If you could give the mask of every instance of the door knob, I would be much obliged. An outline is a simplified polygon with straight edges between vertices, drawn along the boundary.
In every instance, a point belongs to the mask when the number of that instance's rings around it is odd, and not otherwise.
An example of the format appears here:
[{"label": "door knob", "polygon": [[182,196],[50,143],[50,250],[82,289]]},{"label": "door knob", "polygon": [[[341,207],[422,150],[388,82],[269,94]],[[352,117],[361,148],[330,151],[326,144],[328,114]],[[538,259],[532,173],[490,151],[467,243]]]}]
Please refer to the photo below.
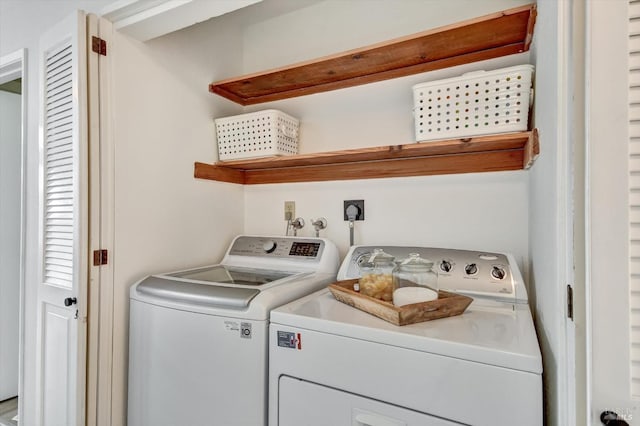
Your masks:
[{"label": "door knob", "polygon": [[618,414],[612,411],[605,411],[600,414],[600,419],[603,424],[607,426],[630,426],[625,420],[620,419]]},{"label": "door knob", "polygon": [[68,297],[64,299],[64,304],[67,308],[68,307],[72,305],[77,303],[77,299],[74,297]]}]

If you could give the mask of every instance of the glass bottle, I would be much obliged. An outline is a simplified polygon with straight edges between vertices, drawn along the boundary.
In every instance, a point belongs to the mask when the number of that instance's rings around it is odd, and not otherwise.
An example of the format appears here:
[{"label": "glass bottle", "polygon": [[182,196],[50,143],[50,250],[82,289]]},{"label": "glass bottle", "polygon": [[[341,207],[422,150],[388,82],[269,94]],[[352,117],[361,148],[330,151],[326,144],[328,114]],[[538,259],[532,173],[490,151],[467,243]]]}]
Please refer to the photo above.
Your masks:
[{"label": "glass bottle", "polygon": [[390,302],[392,301],[393,283],[393,271],[395,267],[394,257],[386,253],[381,249],[375,249],[372,253],[360,263],[360,269],[361,277],[359,280],[359,289],[360,293],[371,297]]},{"label": "glass bottle", "polygon": [[434,263],[430,259],[421,258],[418,253],[411,253],[408,258],[404,259],[393,271],[393,301],[394,305],[399,306],[430,301],[438,298],[438,277],[433,267]]}]

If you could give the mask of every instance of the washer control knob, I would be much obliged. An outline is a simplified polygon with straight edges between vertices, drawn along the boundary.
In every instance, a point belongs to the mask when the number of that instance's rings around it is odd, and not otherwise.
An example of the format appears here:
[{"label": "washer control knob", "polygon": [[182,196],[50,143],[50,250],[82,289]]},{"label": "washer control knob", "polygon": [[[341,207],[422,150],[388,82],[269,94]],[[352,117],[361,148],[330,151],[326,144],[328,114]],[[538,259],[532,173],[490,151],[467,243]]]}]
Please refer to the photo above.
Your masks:
[{"label": "washer control knob", "polygon": [[498,280],[501,280],[505,278],[506,274],[505,270],[501,267],[497,266],[493,266],[491,273],[492,277]]},{"label": "washer control knob", "polygon": [[452,268],[452,265],[450,261],[448,260],[442,260],[440,264],[440,269],[444,272],[450,272]]},{"label": "washer control knob", "polygon": [[276,249],[277,245],[275,241],[271,240],[269,240],[263,244],[263,248],[264,252],[269,253],[271,253]]},{"label": "washer control knob", "polygon": [[465,267],[465,273],[468,275],[473,275],[477,273],[478,271],[477,265],[474,263],[470,263],[472,264],[467,264]]}]

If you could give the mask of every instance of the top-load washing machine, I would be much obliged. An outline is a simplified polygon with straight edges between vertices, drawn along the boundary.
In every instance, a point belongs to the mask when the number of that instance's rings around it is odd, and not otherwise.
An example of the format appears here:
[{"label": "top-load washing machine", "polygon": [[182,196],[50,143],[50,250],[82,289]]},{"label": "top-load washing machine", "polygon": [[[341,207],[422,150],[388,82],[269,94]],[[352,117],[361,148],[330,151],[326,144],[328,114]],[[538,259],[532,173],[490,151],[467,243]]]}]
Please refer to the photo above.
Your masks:
[{"label": "top-load washing machine", "polygon": [[339,263],[338,252],[334,244],[325,239],[315,238],[239,236],[234,239],[219,265],[150,276],[136,283],[130,290],[130,324],[128,426],[258,426],[267,424],[267,384],[268,318],[271,309],[324,287],[335,279]]},{"label": "top-load washing machine", "polygon": [[[401,260],[414,252],[434,261],[439,272],[439,289],[467,294],[474,299],[462,315],[403,326],[397,326],[335,300],[328,290],[319,291],[272,311],[270,328],[269,407],[269,426],[406,426],[463,425],[485,426],[541,426],[543,422],[542,367],[541,357],[523,280],[514,258],[505,254],[430,248],[381,246],[384,251]],[[357,246],[351,248],[338,273],[339,280],[358,278],[358,263],[376,247]]]}]

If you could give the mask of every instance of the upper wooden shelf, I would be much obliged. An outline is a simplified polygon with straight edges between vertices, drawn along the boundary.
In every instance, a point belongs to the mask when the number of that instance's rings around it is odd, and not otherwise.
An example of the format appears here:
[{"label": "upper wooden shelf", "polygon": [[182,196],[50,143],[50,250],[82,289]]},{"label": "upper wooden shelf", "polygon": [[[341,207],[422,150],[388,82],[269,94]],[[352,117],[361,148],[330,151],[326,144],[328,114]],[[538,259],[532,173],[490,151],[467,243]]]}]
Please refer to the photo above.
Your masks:
[{"label": "upper wooden shelf", "polygon": [[518,170],[529,168],[539,152],[538,134],[536,129],[532,131],[485,136],[466,139],[458,139],[327,152],[301,155],[220,162],[214,165],[196,162],[194,174],[196,178],[200,178],[242,184],[261,184],[380,178],[478,172]]},{"label": "upper wooden shelf", "polygon": [[381,43],[333,55],[280,68],[211,83],[208,90],[242,105],[251,105],[333,90],[455,66],[527,51],[531,43],[536,15],[535,3],[496,13]]}]

